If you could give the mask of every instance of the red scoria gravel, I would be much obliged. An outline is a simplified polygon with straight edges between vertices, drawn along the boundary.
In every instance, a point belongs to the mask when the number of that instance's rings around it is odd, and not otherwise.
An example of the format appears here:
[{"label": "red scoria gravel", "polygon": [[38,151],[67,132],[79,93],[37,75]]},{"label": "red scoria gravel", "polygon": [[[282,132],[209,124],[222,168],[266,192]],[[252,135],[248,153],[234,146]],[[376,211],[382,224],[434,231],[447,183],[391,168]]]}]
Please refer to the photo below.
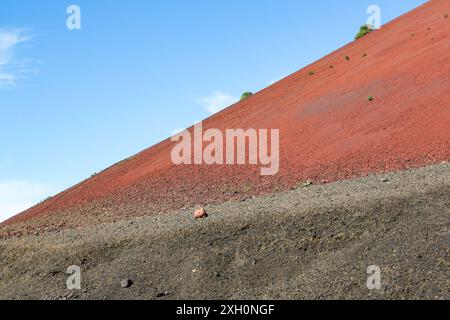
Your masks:
[{"label": "red scoria gravel", "polygon": [[[280,170],[278,175],[265,177],[260,176],[260,166],[174,166],[170,157],[174,143],[167,140],[111,167],[103,172],[12,218],[7,223],[20,222],[36,217],[75,210],[95,202],[99,212],[88,212],[84,214],[97,214],[106,207],[119,216],[125,213],[122,209],[137,204],[148,207],[151,212],[163,212],[197,204],[206,204],[289,188],[307,180],[320,183],[364,176],[370,173],[406,169],[450,160],[450,20],[443,17],[450,9],[450,2],[446,0],[432,0],[366,36],[345,46],[322,59],[204,121],[203,127],[223,129],[231,128],[280,129]],[[369,102],[369,96],[375,97]]]}]

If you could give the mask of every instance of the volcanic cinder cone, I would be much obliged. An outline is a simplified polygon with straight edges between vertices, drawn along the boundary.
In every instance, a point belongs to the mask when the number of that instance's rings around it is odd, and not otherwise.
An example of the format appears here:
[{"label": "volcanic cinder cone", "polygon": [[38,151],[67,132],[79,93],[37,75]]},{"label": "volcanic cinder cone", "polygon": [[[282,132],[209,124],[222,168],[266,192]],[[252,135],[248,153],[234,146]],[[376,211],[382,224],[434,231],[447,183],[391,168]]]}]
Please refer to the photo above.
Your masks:
[{"label": "volcanic cinder cone", "polygon": [[11,219],[7,223],[24,221],[34,217],[76,212],[85,215],[97,215],[106,212],[120,216],[163,212],[201,203],[212,203],[253,194],[268,193],[276,189],[289,188],[303,181],[311,180],[317,183],[364,176],[369,173],[417,167],[450,159],[450,20],[443,16],[450,11],[450,3],[446,0],[433,0],[399,18],[366,36],[345,46],[320,60],[206,120],[202,125],[206,128],[280,129],[280,171],[278,175],[262,177],[257,166],[175,166],[170,159],[174,142],[166,140],[124,161]]}]

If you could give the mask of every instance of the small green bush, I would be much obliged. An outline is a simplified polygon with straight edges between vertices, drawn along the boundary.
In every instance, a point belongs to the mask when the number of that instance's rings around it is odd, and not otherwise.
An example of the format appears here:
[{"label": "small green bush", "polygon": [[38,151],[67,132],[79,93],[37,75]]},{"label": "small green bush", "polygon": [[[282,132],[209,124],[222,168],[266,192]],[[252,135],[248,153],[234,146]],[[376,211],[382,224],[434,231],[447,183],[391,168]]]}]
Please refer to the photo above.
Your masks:
[{"label": "small green bush", "polygon": [[315,75],[315,72],[314,71],[310,71],[309,74],[311,76]]},{"label": "small green bush", "polygon": [[313,182],[309,180],[306,181],[302,183],[301,183],[300,187],[301,185],[301,188],[307,188],[313,185]]},{"label": "small green bush", "polygon": [[38,204],[40,204],[50,200],[54,197],[50,196],[45,199],[38,202]]},{"label": "small green bush", "polygon": [[240,100],[242,101],[254,95],[253,94],[253,93],[249,91],[245,92],[242,94],[242,95]]},{"label": "small green bush", "polygon": [[350,59],[350,57],[349,56],[345,56],[345,58],[348,62]]},{"label": "small green bush", "polygon": [[357,40],[368,34],[373,31],[373,29],[371,25],[366,24],[362,26],[361,25],[359,32],[356,34],[355,39],[356,40]]},{"label": "small green bush", "polygon": [[367,99],[369,102],[373,101],[374,99],[374,97],[372,96],[368,96]]}]

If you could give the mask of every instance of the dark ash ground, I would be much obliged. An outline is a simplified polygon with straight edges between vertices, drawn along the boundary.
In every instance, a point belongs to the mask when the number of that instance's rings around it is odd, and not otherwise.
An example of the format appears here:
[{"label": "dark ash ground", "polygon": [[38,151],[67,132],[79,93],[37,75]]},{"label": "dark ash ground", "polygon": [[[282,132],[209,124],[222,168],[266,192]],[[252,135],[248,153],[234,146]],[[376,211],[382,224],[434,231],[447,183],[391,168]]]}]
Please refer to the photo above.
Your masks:
[{"label": "dark ash ground", "polygon": [[[373,176],[367,178],[299,189],[290,192],[208,207],[209,219],[193,220],[189,210],[167,215],[151,216],[75,230],[66,230],[37,235],[0,240],[0,299],[294,299],[450,299],[450,164],[446,163],[417,170]],[[66,268],[72,264],[82,268],[82,289],[73,291],[66,290]],[[366,288],[367,268],[371,265],[379,265],[382,271],[382,289],[371,291]],[[121,282],[128,278],[133,284],[128,288],[122,288]]]}]

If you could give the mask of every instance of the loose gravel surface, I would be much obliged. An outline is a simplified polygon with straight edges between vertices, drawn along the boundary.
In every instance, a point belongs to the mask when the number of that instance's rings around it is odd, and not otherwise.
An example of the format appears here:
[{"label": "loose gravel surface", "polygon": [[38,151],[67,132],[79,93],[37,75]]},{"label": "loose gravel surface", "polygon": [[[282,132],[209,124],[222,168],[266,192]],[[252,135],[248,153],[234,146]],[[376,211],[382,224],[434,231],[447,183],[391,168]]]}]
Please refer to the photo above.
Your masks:
[{"label": "loose gravel surface", "polygon": [[[450,299],[450,164],[444,163],[426,168],[372,176],[361,179],[317,186],[300,187],[293,191],[206,207],[209,218],[196,220],[192,218],[192,209],[164,215],[151,216],[101,224],[87,228],[60,230],[34,235],[7,238],[0,241],[0,299],[7,299],[298,299]],[[66,288],[67,268],[73,265],[81,267],[81,290],[70,291]],[[368,290],[367,285],[367,268],[372,265],[380,266],[382,290]]]}]

